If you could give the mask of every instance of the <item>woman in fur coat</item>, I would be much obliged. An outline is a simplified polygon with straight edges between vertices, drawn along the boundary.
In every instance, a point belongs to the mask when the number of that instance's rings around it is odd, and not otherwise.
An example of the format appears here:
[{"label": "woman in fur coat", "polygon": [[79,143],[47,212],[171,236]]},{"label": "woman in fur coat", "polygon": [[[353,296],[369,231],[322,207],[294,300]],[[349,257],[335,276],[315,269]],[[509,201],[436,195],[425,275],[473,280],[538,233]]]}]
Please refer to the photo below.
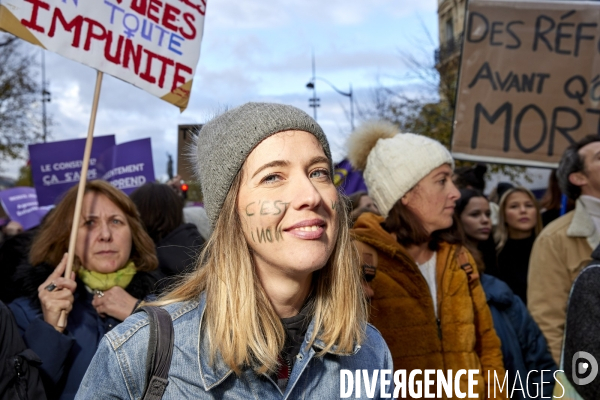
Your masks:
[{"label": "woman in fur coat", "polygon": [[[371,284],[373,292],[370,320],[381,332],[391,351],[395,370],[403,369],[408,371],[431,369],[456,372],[461,369],[477,370],[475,392],[479,398],[508,398],[497,386],[494,396],[494,376],[502,383],[505,375],[500,345],[479,279],[475,263],[469,251],[460,245],[460,237],[451,231],[455,202],[461,196],[451,180],[454,164],[453,159],[445,147],[438,142],[424,136],[407,133],[399,134],[395,126],[382,122],[372,122],[364,125],[354,132],[349,141],[349,158],[354,167],[362,170],[367,187],[381,214],[363,213],[356,222],[352,231],[364,264],[376,264],[377,273]],[[459,381],[460,390],[466,394],[469,378],[464,374]],[[440,397],[436,387],[430,391]],[[452,397],[442,391],[442,398]]]},{"label": "woman in fur coat", "polygon": [[[76,200],[77,186],[70,189],[41,227],[34,240],[29,256],[31,264],[18,268],[16,281],[21,284],[23,296],[9,304],[26,345],[38,355],[42,362],[39,370],[49,399],[73,399],[102,337],[132,313],[136,306],[152,292],[156,281],[148,272],[157,268],[158,263],[152,240],[144,230],[135,205],[125,194],[107,182],[98,180],[87,182],[83,200],[82,213],[75,250],[75,264],[71,279],[63,277],[66,264],[66,256]],[[58,321],[62,310],[67,311],[67,327],[60,326]]]}]

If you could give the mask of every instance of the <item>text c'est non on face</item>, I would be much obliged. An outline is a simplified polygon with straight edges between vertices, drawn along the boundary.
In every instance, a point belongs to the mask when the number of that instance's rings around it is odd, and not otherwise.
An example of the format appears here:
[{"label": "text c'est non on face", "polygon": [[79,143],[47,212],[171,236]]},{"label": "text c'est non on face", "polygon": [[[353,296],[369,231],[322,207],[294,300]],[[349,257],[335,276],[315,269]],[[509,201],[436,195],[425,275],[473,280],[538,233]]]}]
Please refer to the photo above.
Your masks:
[{"label": "text c'est non on face", "polygon": [[279,200],[271,201],[265,200],[267,201],[252,202],[247,205],[245,209],[246,216],[250,217],[256,215],[257,213],[260,215],[280,215],[281,213],[286,211],[290,203]]}]

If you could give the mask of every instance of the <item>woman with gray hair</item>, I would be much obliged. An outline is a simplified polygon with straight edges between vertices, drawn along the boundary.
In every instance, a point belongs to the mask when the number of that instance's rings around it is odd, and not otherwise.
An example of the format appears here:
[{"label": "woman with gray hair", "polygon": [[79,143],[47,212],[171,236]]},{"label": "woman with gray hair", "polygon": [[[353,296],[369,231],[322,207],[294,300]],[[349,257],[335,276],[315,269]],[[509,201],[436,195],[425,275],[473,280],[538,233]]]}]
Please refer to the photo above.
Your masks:
[{"label": "woman with gray hair", "polygon": [[[360,269],[349,237],[347,215],[332,179],[332,162],[328,143],[320,126],[305,113],[295,107],[263,103],[249,103],[226,112],[205,125],[198,136],[198,172],[204,193],[205,207],[213,229],[196,269],[182,284],[157,302],[172,316],[174,330],[173,355],[164,399],[200,398],[314,398],[327,399],[340,398],[340,370],[361,370],[392,369],[390,353],[380,334],[366,322],[366,300],[362,290]],[[140,398],[146,386],[146,367],[149,336],[147,315],[135,314],[103,340],[79,390],[78,398]],[[380,396],[386,389],[377,381],[373,392],[357,381],[361,389],[355,396]]]}]

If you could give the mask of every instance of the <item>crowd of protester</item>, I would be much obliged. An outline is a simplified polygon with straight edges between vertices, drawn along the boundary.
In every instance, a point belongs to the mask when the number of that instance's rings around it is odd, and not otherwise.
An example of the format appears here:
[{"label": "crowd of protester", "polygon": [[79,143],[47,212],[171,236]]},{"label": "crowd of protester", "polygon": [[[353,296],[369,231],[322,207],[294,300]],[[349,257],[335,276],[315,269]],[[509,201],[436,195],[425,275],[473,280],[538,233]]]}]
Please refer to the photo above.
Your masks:
[{"label": "crowd of protester", "polygon": [[[0,398],[39,399],[142,398],[147,388],[148,315],[134,312],[142,305],[162,306],[173,318],[174,349],[164,398],[242,397],[260,392],[263,398],[339,398],[339,369],[476,370],[477,398],[487,398],[494,376],[510,385],[490,398],[521,399],[552,396],[556,369],[571,371],[573,354],[583,350],[600,359],[600,344],[586,335],[600,327],[600,304],[596,282],[600,280],[600,157],[600,136],[589,136],[570,146],[550,176],[546,192],[539,201],[530,190],[512,181],[486,188],[487,167],[483,164],[456,166],[445,146],[425,136],[399,132],[394,125],[381,121],[366,122],[352,133],[348,143],[348,160],[362,174],[368,191],[340,194],[333,184],[331,155],[325,134],[314,120],[295,107],[262,103],[250,103],[223,113],[204,126],[198,138],[197,165],[205,206],[186,207],[182,196],[168,184],[148,183],[128,196],[105,181],[89,181],[85,188],[72,277],[64,277],[77,188],[70,189],[37,227],[24,231],[15,224],[4,226],[0,250]],[[600,385],[576,388],[580,398],[596,398]],[[467,375],[454,384],[467,391]],[[511,390],[518,379],[523,390]],[[563,384],[574,383],[568,373]]]}]

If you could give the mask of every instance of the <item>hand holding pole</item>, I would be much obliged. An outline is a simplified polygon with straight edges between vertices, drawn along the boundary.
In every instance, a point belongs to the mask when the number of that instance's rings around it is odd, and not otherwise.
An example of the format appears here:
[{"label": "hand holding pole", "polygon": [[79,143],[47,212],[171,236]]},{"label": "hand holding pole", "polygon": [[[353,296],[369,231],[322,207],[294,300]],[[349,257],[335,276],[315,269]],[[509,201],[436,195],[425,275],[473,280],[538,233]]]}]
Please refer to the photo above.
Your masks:
[{"label": "hand holding pole", "polygon": [[[86,142],[78,189],[74,214],[69,243],[66,269],[63,276],[70,279],[75,253],[75,246],[77,237],[82,205],[87,178],[88,167],[91,155],[94,129],[98,105],[103,73],[97,70],[97,78],[93,100],[90,120]],[[64,309],[59,316],[58,326],[65,329],[67,322],[67,317],[66,312]]]}]

